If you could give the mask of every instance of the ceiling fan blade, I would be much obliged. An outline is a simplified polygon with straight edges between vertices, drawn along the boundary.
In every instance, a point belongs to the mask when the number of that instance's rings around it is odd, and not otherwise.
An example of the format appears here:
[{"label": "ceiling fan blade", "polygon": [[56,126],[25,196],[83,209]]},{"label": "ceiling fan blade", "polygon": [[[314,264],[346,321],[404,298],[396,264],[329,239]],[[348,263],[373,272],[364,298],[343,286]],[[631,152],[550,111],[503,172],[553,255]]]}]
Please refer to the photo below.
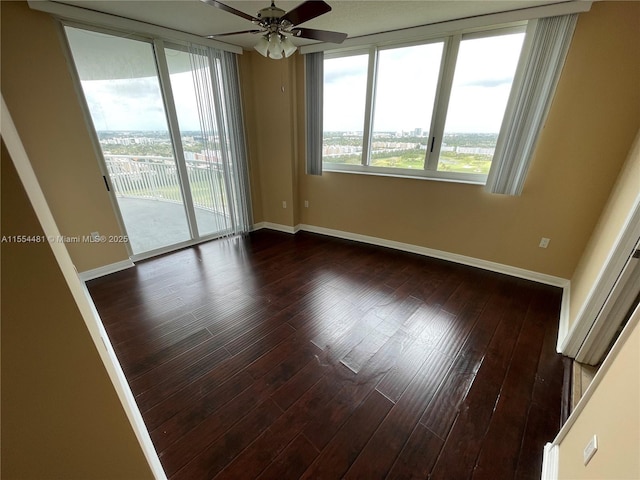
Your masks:
[{"label": "ceiling fan blade", "polygon": [[331,11],[331,6],[325,2],[320,0],[308,0],[287,13],[280,19],[289,21],[294,26],[305,22]]},{"label": "ceiling fan blade", "polygon": [[302,38],[317,40],[325,42],[341,44],[346,38],[348,34],[342,33],[329,31],[301,28],[296,28],[291,30],[294,36]]},{"label": "ceiling fan blade", "polygon": [[201,0],[202,2],[217,8],[233,14],[243,18],[247,20],[252,21],[259,22],[259,20],[252,16],[234,8],[224,4],[216,0]]},{"label": "ceiling fan blade", "polygon": [[220,37],[230,36],[235,35],[250,33],[260,33],[264,31],[260,30],[257,30],[253,29],[255,30],[249,30],[233,32],[217,34],[209,35],[206,36],[206,38],[214,39]]}]

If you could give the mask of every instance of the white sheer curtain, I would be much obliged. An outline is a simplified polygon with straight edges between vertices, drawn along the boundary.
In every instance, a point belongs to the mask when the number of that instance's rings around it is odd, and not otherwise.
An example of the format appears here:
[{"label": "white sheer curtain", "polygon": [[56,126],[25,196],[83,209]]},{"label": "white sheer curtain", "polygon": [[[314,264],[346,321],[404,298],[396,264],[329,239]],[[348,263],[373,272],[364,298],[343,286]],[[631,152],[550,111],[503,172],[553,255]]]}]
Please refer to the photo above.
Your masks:
[{"label": "white sheer curtain", "polygon": [[235,54],[197,45],[190,45],[190,54],[192,75],[197,98],[198,114],[205,151],[212,157],[217,157],[222,176],[222,194],[213,199],[216,204],[216,210],[224,212],[225,230],[231,235],[249,232],[252,222],[250,188],[237,65]]},{"label": "white sheer curtain", "polygon": [[323,130],[323,84],[324,80],[323,76],[324,56],[323,52],[305,54],[305,87],[306,125],[306,173],[310,175],[322,175],[322,152]]},{"label": "white sheer curtain", "polygon": [[489,192],[510,195],[521,195],[524,183],[538,136],[544,124],[572,37],[578,14],[572,14],[529,21],[525,43],[512,89],[488,178],[486,188]]}]

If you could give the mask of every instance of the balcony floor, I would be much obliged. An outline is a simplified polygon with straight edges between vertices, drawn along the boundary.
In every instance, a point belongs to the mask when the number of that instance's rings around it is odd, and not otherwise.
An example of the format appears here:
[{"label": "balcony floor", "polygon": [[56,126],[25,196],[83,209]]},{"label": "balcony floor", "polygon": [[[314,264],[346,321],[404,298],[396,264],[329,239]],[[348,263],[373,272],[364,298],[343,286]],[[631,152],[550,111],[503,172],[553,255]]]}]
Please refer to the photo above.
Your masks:
[{"label": "balcony floor", "polygon": [[[117,199],[134,255],[190,240],[189,231],[184,206],[180,204],[158,200],[122,197],[118,197]],[[224,216],[202,209],[196,208],[196,217],[199,231],[201,236],[214,234],[227,228],[227,220]]]}]

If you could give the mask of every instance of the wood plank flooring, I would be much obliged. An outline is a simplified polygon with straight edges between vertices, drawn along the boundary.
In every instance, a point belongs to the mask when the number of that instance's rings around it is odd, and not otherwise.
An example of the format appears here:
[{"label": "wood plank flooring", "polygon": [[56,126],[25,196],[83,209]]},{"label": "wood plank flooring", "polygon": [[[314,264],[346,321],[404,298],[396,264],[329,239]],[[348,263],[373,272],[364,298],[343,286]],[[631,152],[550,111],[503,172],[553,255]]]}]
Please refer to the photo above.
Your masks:
[{"label": "wood plank flooring", "polygon": [[540,479],[543,445],[554,438],[560,426],[563,362],[555,350],[561,291],[553,287],[407,253],[306,233],[291,235],[262,230],[240,238],[215,241],[140,263],[134,268],[89,282],[89,289],[133,391],[168,478],[174,479],[471,479]]}]

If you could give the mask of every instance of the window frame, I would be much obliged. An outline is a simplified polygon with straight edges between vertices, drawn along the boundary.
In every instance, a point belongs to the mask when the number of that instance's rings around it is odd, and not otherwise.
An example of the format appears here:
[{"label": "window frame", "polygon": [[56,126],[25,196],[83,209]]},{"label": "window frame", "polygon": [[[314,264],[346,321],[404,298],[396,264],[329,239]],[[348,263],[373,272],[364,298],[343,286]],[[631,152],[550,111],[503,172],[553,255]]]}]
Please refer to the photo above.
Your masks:
[{"label": "window frame", "polygon": [[[220,56],[231,55],[238,55],[234,50],[220,49],[208,42],[194,42],[137,32],[127,32],[115,27],[99,25],[74,20],[58,19],[59,33],[64,46],[64,53],[71,72],[75,90],[81,105],[101,173],[105,180],[116,218],[122,232],[127,231],[120,207],[117,202],[115,189],[109,186],[111,181],[101,143],[89,109],[76,63],[66,31],[67,27],[140,42],[150,46],[167,124],[167,131],[171,142],[182,193],[187,222],[191,238],[182,242],[139,253],[134,253],[128,241],[125,245],[131,259],[135,261],[142,260],[214,239],[248,231],[250,227],[252,215],[250,193],[247,189],[248,181],[247,159],[242,109],[238,110],[238,104],[233,107],[237,112],[233,115],[229,113],[230,103],[224,98],[234,90],[239,103],[240,97],[238,70],[235,61],[231,70],[236,86],[230,86],[226,80],[220,87],[225,93],[216,108],[216,114],[222,123],[235,124],[234,137],[240,132],[242,146],[226,146],[229,151],[234,150],[238,164],[231,170],[237,181],[232,188],[226,175],[225,180],[227,191],[243,190],[247,197],[235,199],[228,209],[237,216],[231,216],[232,228],[202,235],[198,230],[191,189],[186,168],[181,134],[166,56],[166,48],[189,53],[193,47],[220,52]],[[211,76],[215,76],[214,70],[220,71],[223,60],[217,55],[214,64],[210,62]]]},{"label": "window frame", "polygon": [[[365,46],[328,50],[324,51],[324,60],[368,53],[369,59],[363,128],[362,160],[360,165],[335,163],[322,161],[322,171],[437,180],[483,185],[487,182],[487,174],[439,171],[437,169],[451,93],[460,44],[464,40],[521,33],[526,33],[528,21],[524,20],[504,25],[496,25],[462,31],[452,32],[446,35],[431,36],[416,40],[400,42],[387,42]],[[370,165],[372,145],[379,53],[386,50],[436,43],[443,42],[443,50],[439,68],[438,80],[429,129],[429,138],[424,160],[423,169],[410,169],[391,167],[378,167]],[[523,46],[512,83],[512,89],[515,84],[524,51]],[[500,130],[504,128],[505,111]]]},{"label": "window frame", "polygon": [[[372,117],[371,105],[368,99],[373,87],[371,73],[375,67],[372,63],[372,56],[375,52],[374,47],[366,47],[362,48],[352,49],[347,51],[341,50],[324,52],[323,62],[327,60],[363,55],[368,55],[366,88],[365,99],[365,106],[363,114],[363,140],[361,160],[361,165],[351,164],[336,164],[329,162],[327,163],[322,160],[322,171],[332,171],[325,165],[347,165],[353,167],[365,166],[365,161],[369,153],[366,146],[369,139],[366,126],[371,123],[371,115]],[[324,89],[324,78],[322,83]],[[323,124],[324,122],[324,113],[323,115]],[[324,136],[324,127],[323,129],[323,138]]]}]

